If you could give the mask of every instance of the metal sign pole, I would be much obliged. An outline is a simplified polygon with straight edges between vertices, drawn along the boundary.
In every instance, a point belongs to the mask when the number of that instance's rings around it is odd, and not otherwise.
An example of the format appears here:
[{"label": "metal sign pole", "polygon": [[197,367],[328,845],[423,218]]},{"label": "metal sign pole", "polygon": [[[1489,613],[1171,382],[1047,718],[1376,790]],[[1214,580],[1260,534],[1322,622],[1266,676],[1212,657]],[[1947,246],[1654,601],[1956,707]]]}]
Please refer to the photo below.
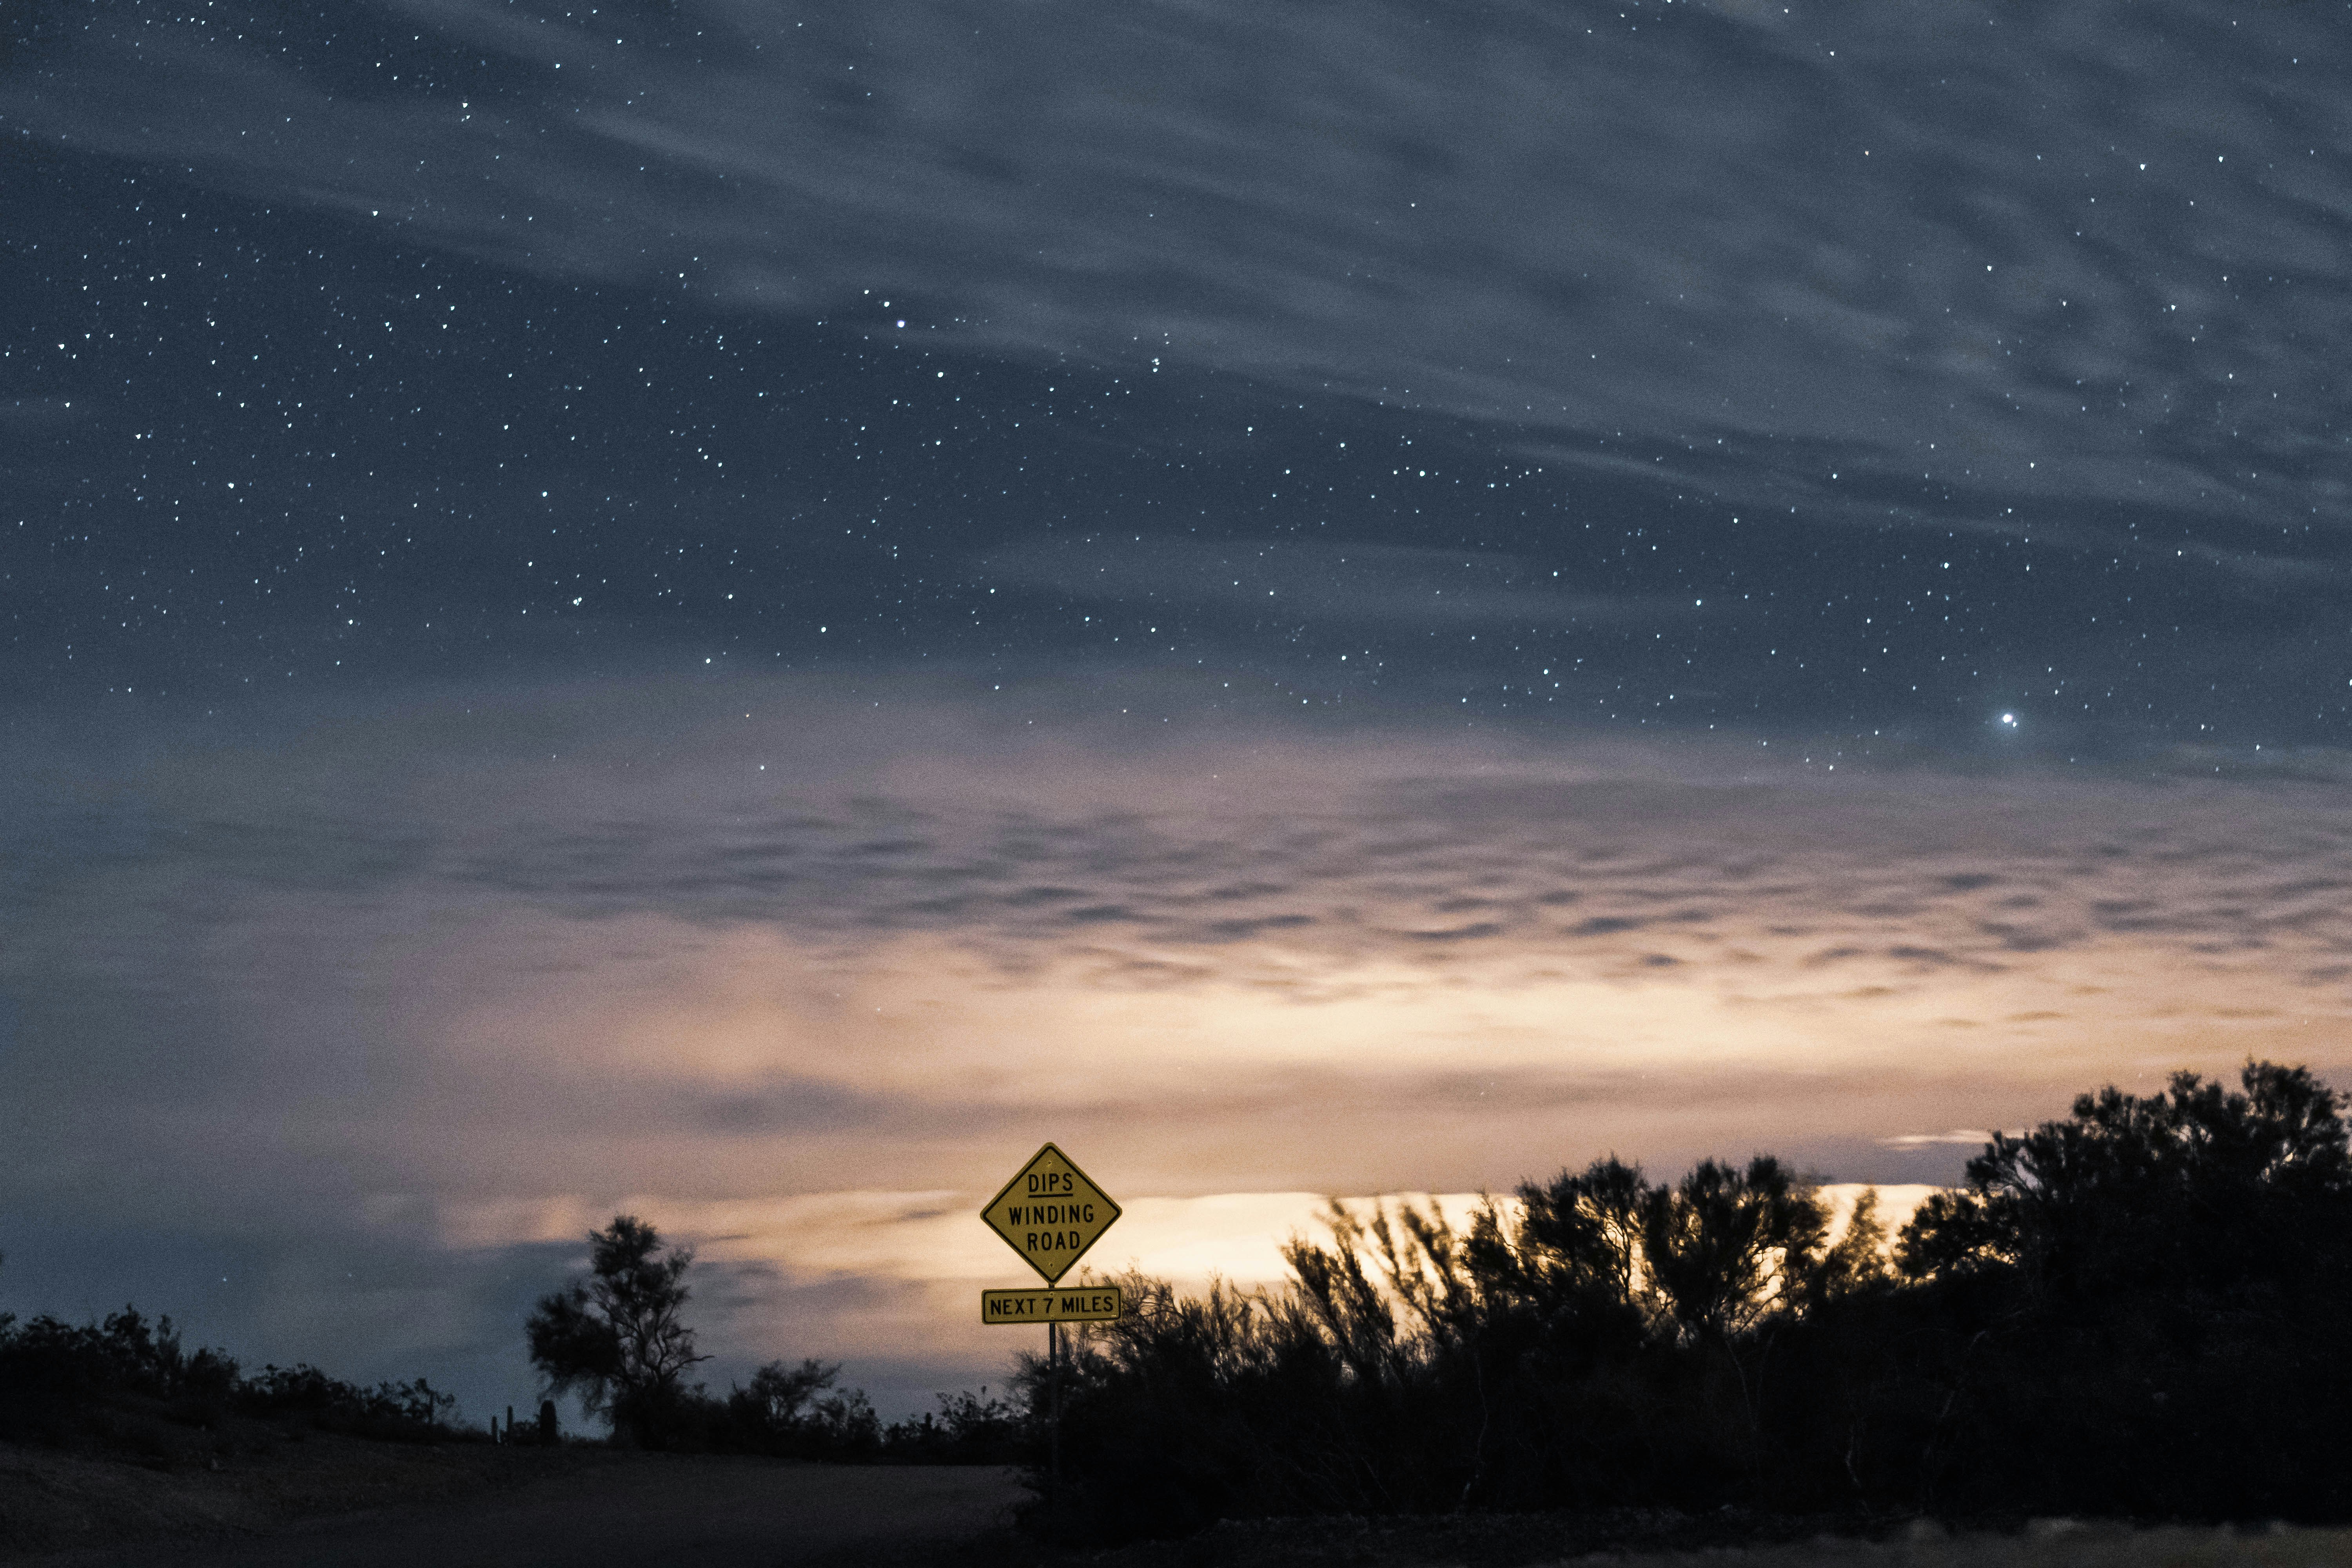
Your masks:
[{"label": "metal sign pole", "polygon": [[1058,1529],[1058,1498],[1060,1488],[1060,1429],[1061,1415],[1060,1337],[1058,1322],[1049,1321],[1049,1378],[1051,1388],[1051,1419],[1048,1497],[1049,1513]]}]

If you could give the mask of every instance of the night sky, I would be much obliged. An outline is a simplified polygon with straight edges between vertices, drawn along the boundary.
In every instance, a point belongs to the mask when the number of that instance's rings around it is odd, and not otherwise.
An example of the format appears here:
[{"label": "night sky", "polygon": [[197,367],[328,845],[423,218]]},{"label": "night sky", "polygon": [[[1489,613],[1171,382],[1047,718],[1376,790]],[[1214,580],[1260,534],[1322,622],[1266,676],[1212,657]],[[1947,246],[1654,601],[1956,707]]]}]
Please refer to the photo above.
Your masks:
[{"label": "night sky", "polygon": [[247,1357],[454,1383],[474,1417],[532,1395],[520,1320],[620,1206],[693,1241],[714,1379],[774,1355],[840,1356],[889,1415],[1000,1375],[1013,1336],[977,1325],[969,1297],[1021,1269],[972,1215],[1040,1140],[1055,1138],[1129,1208],[1098,1261],[1258,1279],[1317,1194],[1495,1189],[1613,1149],[1655,1168],[1770,1148],[1837,1182],[1948,1182],[1985,1131],[2058,1113],[2073,1091],[2273,1055],[2352,1083],[2352,6],[2335,0],[1251,5],[411,0],[308,7],[7,0],[0,30],[0,1308],[84,1314],[133,1298]]}]

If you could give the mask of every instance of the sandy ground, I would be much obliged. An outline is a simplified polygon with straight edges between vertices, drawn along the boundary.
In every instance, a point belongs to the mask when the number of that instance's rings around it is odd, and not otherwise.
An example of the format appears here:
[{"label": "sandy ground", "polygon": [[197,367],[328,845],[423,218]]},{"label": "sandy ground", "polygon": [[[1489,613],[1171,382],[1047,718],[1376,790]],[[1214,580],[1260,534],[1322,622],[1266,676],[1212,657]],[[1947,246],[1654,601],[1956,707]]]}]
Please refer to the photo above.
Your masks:
[{"label": "sandy ground", "polygon": [[0,1449],[0,1519],[8,1528],[0,1559],[17,1568],[292,1568],[302,1565],[596,1568],[601,1565],[776,1568],[788,1564],[935,1563],[955,1559],[975,1540],[1002,1533],[1022,1492],[1012,1471],[991,1468],[859,1468],[576,1450],[364,1451],[323,1443],[299,1458],[217,1472],[174,1474]]}]

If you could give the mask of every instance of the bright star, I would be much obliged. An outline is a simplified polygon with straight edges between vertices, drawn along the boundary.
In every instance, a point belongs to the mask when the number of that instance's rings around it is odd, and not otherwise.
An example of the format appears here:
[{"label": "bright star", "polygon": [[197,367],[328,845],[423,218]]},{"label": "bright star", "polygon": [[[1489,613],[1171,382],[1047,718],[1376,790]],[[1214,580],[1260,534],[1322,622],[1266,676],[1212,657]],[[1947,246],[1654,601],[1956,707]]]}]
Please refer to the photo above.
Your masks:
[{"label": "bright star", "polygon": [[2003,712],[2000,716],[2000,722],[2005,725],[2014,727],[2017,721],[2013,713]]}]

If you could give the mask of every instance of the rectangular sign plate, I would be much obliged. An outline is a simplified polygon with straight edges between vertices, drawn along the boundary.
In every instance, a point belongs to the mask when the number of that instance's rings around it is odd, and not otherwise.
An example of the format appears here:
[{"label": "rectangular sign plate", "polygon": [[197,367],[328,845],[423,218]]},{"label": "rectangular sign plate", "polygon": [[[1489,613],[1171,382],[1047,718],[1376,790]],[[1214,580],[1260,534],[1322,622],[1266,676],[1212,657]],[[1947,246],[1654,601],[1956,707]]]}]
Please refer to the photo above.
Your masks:
[{"label": "rectangular sign plate", "polygon": [[1121,1313],[1121,1291],[1113,1285],[1046,1289],[1026,1289],[983,1290],[982,1298],[982,1321],[992,1324],[1024,1324],[1106,1321],[1116,1321]]}]

